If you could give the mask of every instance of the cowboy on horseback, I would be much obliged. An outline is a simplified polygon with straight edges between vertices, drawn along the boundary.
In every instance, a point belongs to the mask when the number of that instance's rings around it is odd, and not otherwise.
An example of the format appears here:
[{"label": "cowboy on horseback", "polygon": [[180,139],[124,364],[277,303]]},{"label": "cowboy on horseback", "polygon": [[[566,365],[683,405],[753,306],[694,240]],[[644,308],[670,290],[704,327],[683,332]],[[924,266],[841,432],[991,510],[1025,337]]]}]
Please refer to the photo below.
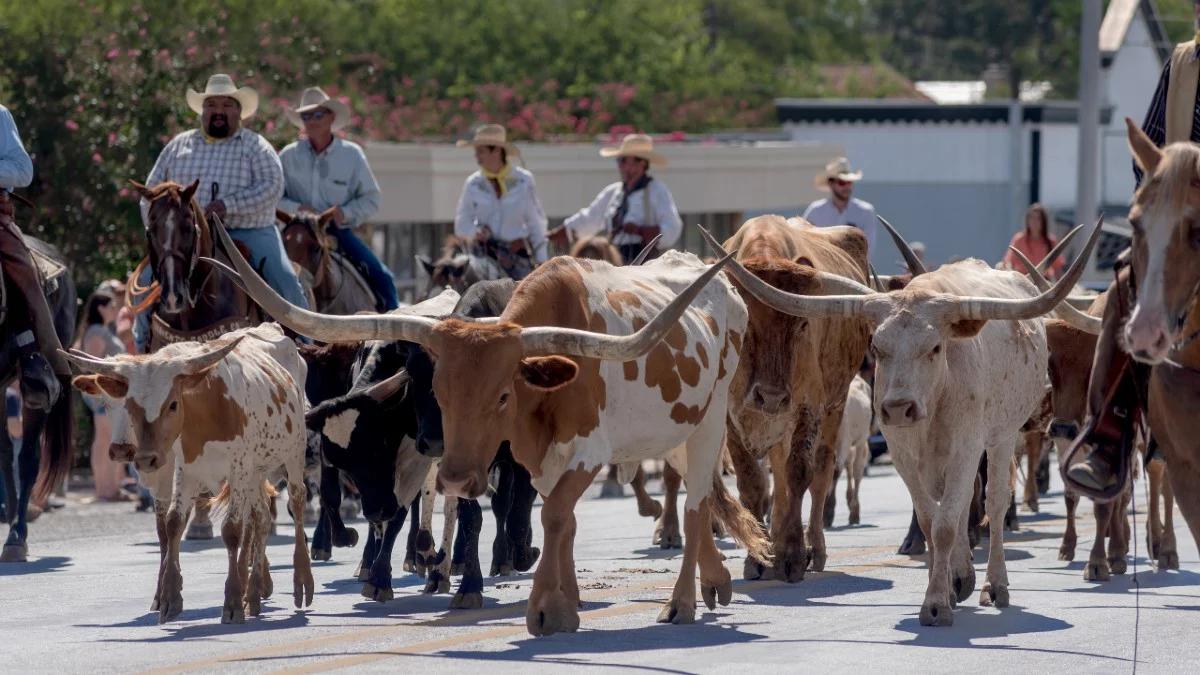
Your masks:
[{"label": "cowboy on horseback", "polygon": [[28,316],[28,326],[16,332],[15,340],[19,348],[21,392],[25,406],[40,410],[49,410],[62,391],[57,375],[68,379],[72,375],[69,366],[59,353],[61,346],[41,284],[38,269],[14,219],[12,189],[27,186],[32,182],[33,171],[32,162],[25,150],[9,109],[0,104],[0,259],[5,277],[18,289],[27,312],[7,311],[7,317],[19,321]]},{"label": "cowboy on horseback", "polygon": [[474,248],[495,259],[508,277],[519,280],[528,275],[534,265],[547,260],[547,219],[536,193],[533,174],[524,168],[512,165],[512,160],[520,156],[517,148],[507,141],[505,128],[497,124],[485,124],[478,128],[472,140],[459,140],[459,147],[473,147],[480,169],[469,176],[465,182],[456,211],[455,236],[475,243]]},{"label": "cowboy on horseback", "polygon": [[[242,122],[253,116],[258,107],[258,94],[249,87],[236,87],[229,75],[217,74],[210,77],[203,93],[188,89],[187,98],[188,106],[200,116],[200,127],[180,133],[166,145],[149,175],[147,185],[153,187],[169,180],[184,186],[199,181],[199,187],[195,195],[207,218],[219,217],[233,238],[249,250],[252,262],[267,282],[288,300],[307,308],[307,300],[296,273],[287,258],[279,232],[275,225],[275,208],[283,192],[283,174],[279,158],[271,144],[260,135],[241,126]],[[134,331],[139,350],[147,351],[150,337],[148,309],[139,314]],[[137,282],[144,287],[149,285],[153,271],[146,267]],[[141,202],[143,222],[147,219],[150,203],[145,198]],[[175,298],[161,298],[159,302],[176,302]]]},{"label": "cowboy on horseback", "polygon": [[363,223],[379,209],[380,190],[361,146],[333,134],[350,122],[351,112],[347,105],[330,97],[317,86],[304,90],[298,108],[285,110],[288,119],[304,132],[305,137],[286,146],[279,154],[284,174],[284,194],[278,205],[279,210],[293,215],[299,212],[332,213],[327,230],[337,242],[339,251],[360,269],[378,300],[378,311],[390,311],[400,305],[393,275],[366,243],[354,234],[354,228]]},{"label": "cowboy on horseback", "polygon": [[654,150],[653,139],[646,134],[630,134],[625,137],[619,147],[608,147],[600,150],[601,157],[616,158],[621,180],[605,187],[591,203],[566,220],[557,235],[565,239],[566,231],[571,231],[579,238],[605,234],[618,249],[626,262],[633,260],[643,248],[661,234],[656,250],[649,252],[652,259],[677,241],[682,231],[682,222],[670,191],[664,183],[651,177],[648,172],[652,166],[666,166],[666,158]]}]

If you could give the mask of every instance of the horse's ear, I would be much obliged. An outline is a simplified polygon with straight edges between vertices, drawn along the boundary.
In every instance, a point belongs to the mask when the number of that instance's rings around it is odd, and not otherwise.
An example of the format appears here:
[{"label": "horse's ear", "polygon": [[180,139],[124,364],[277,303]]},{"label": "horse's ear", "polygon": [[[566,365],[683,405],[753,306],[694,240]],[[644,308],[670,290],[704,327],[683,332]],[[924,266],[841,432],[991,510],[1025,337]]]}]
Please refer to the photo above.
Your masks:
[{"label": "horse's ear", "polygon": [[278,221],[285,225],[287,225],[291,223],[293,219],[292,215],[280,209],[276,209],[275,214]]},{"label": "horse's ear", "polygon": [[199,179],[197,179],[191,184],[182,190],[181,195],[181,200],[186,204],[191,202],[199,186]]},{"label": "horse's ear", "polygon": [[318,217],[318,225],[324,226],[333,219],[334,214],[338,207],[332,207],[322,212]]},{"label": "horse's ear", "polygon": [[129,180],[130,185],[138,192],[141,197],[147,199],[147,200],[152,199],[152,190],[143,184],[133,180]]}]

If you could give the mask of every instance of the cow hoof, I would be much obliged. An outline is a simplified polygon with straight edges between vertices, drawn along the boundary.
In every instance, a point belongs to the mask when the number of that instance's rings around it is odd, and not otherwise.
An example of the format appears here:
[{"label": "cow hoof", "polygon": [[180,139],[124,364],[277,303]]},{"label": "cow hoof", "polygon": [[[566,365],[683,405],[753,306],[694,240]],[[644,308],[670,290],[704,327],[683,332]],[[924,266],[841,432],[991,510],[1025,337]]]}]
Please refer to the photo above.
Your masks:
[{"label": "cow hoof", "polygon": [[181,594],[173,597],[160,599],[159,608],[159,623],[161,624],[174,620],[182,612],[183,606]]},{"label": "cow hoof", "polygon": [[261,598],[254,593],[248,594],[244,605],[245,609],[245,615],[253,617],[258,617],[261,613]]},{"label": "cow hoof", "polygon": [[351,520],[357,518],[361,512],[361,505],[358,500],[346,498],[342,502],[339,508],[339,512],[343,520]]},{"label": "cow hoof", "polygon": [[726,606],[730,603],[732,596],[732,580],[713,585],[701,582],[701,594],[704,601],[709,610],[715,610],[717,605]]},{"label": "cow hoof", "polygon": [[754,558],[748,557],[744,564],[743,578],[746,580],[757,580],[761,579],[765,580],[774,578],[774,568],[766,566],[761,562]]},{"label": "cow hoof", "polygon": [[494,563],[490,571],[490,576],[495,577],[499,577],[510,576],[514,574],[514,570],[512,565],[507,563],[502,563],[498,564]]},{"label": "cow hoof", "polygon": [[221,624],[238,624],[245,623],[245,614],[242,606],[240,602],[232,603],[227,601],[222,611]]},{"label": "cow hoof", "polygon": [[416,566],[413,560],[409,559],[405,559],[402,565],[402,571],[409,573],[416,573]]},{"label": "cow hoof", "polygon": [[695,622],[695,615],[696,611],[694,599],[689,603],[684,601],[673,598],[660,612],[657,618],[657,623],[686,624],[691,624]]},{"label": "cow hoof", "polygon": [[460,576],[464,574],[465,570],[465,563],[452,563],[450,570],[450,576]]},{"label": "cow hoof", "polygon": [[274,588],[273,585],[273,580],[270,575],[268,570],[263,573],[263,577],[261,581],[261,588],[259,596],[262,599],[268,599],[273,593]]},{"label": "cow hoof", "polygon": [[1090,561],[1085,568],[1084,573],[1084,577],[1085,581],[1108,581],[1111,575],[1107,561],[1099,561],[1101,562]]},{"label": "cow hoof", "polygon": [[1158,568],[1161,570],[1166,569],[1175,570],[1179,570],[1179,560],[1177,552],[1172,551],[1168,552],[1160,552],[1160,553],[1157,559],[1158,563]]},{"label": "cow hoof", "polygon": [[602,485],[600,493],[600,498],[618,498],[624,496],[623,487],[617,480],[606,480]]},{"label": "cow hoof", "polygon": [[663,549],[682,548],[682,538],[677,517],[666,518],[665,516],[657,523],[652,543],[658,545]]},{"label": "cow hoof", "polygon": [[465,593],[460,592],[453,597],[450,604],[450,609],[461,609],[465,610],[476,609],[480,609],[484,603],[481,592]]},{"label": "cow hoof", "polygon": [[830,528],[833,526],[835,513],[832,509],[827,509],[823,515],[824,528]]},{"label": "cow hoof", "polygon": [[358,581],[366,582],[370,580],[371,575],[370,568],[366,567],[360,566],[355,576]]},{"label": "cow hoof", "polygon": [[825,551],[814,551],[810,554],[809,565],[810,569],[815,572],[823,572],[827,559],[827,555]]},{"label": "cow hoof", "polygon": [[912,556],[923,555],[926,551],[926,545],[923,538],[906,538],[902,543],[898,550],[898,554]]},{"label": "cow hoof", "polygon": [[1073,561],[1075,557],[1075,547],[1064,544],[1060,548],[1058,555],[1058,560],[1063,561]]},{"label": "cow hoof", "polygon": [[310,570],[306,570],[304,573],[296,572],[294,575],[294,604],[297,609],[311,606],[315,590],[315,582]]},{"label": "cow hoof", "polygon": [[427,594],[446,593],[450,592],[450,580],[442,576],[439,572],[433,571],[429,576],[422,592]]},{"label": "cow hoof", "polygon": [[359,540],[359,536],[357,530],[353,528],[347,528],[341,533],[335,533],[332,537],[334,547],[343,547],[352,548],[356,546]]},{"label": "cow hoof", "polygon": [[639,502],[638,507],[638,512],[639,516],[647,518],[652,518],[656,520],[661,517],[663,510],[662,506],[657,500],[650,499],[643,502]]},{"label": "cow hoof", "polygon": [[377,586],[370,582],[366,582],[361,591],[361,597],[378,602],[386,602],[394,599],[394,593],[390,585],[386,586]]},{"label": "cow hoof", "polygon": [[1111,573],[1113,574],[1122,575],[1126,573],[1127,569],[1127,562],[1124,556],[1110,558],[1108,561]]},{"label": "cow hoof", "polygon": [[976,580],[974,568],[972,566],[968,575],[960,576],[955,572],[953,579],[954,593],[952,594],[958,602],[966,600],[973,592],[976,584]]},{"label": "cow hoof", "polygon": [[160,601],[158,597],[153,598],[150,606],[149,611],[154,612],[158,612],[160,608]]},{"label": "cow hoof", "polygon": [[849,525],[859,525],[861,521],[860,520],[860,513],[856,510],[852,510],[849,517]]},{"label": "cow hoof", "polygon": [[540,548],[529,546],[531,547],[517,548],[513,553],[513,567],[518,572],[525,572],[532,568],[537,562],[540,556]]},{"label": "cow hoof", "polygon": [[920,624],[924,626],[949,626],[953,624],[953,611],[949,605],[926,604],[922,606],[919,617]]},{"label": "cow hoof", "polygon": [[808,560],[803,559],[796,561],[784,558],[777,558],[774,568],[774,578],[789,583],[797,583],[803,581],[807,567]]},{"label": "cow hoof", "polygon": [[312,548],[310,556],[313,561],[329,561],[332,557],[331,549],[324,549]]},{"label": "cow hoof", "polygon": [[199,523],[194,521],[189,525],[184,538],[190,541],[205,540],[209,540],[213,539],[213,527],[211,522]]},{"label": "cow hoof", "polygon": [[526,616],[527,629],[533,636],[547,636],[562,632],[574,632],[578,630],[579,624],[578,609],[566,598],[565,594],[560,591],[544,594],[536,601],[531,601]]},{"label": "cow hoof", "polygon": [[994,585],[989,583],[985,583],[981,591],[979,602],[980,606],[993,606],[997,608],[1005,608],[1009,606],[1009,591],[1006,586]]},{"label": "cow hoof", "polygon": [[0,563],[21,562],[27,562],[28,556],[28,549],[26,544],[6,544],[0,552]]}]

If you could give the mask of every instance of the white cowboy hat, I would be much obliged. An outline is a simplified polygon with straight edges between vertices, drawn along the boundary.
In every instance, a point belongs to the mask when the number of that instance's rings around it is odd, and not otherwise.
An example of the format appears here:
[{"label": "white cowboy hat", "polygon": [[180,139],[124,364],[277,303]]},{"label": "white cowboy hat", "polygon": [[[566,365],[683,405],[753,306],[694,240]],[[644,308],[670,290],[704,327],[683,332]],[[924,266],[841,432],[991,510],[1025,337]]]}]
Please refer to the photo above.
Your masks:
[{"label": "white cowboy hat", "polygon": [[664,166],[668,163],[665,157],[654,151],[653,139],[649,135],[643,134],[629,134],[624,137],[619,147],[609,147],[603,148],[598,152],[601,156],[606,158],[630,156],[645,159],[653,166]]},{"label": "white cowboy hat", "polygon": [[241,119],[245,120],[253,116],[257,110],[259,99],[258,93],[250,87],[237,88],[231,77],[225,74],[214,74],[208,79],[204,92],[198,92],[189,88],[186,95],[187,102],[192,111],[198,114],[202,114],[203,104],[206,99],[219,96],[228,97],[237,100],[241,108]]},{"label": "white cowboy hat", "polygon": [[851,182],[855,182],[862,179],[864,173],[860,170],[856,171],[852,169],[848,159],[844,157],[838,157],[825,166],[825,168],[814,177],[814,186],[821,191],[828,191],[828,180],[834,179]]},{"label": "white cowboy hat", "polygon": [[520,152],[513,143],[508,142],[506,130],[502,125],[491,123],[482,125],[475,130],[473,138],[469,140],[462,139],[456,142],[457,147],[498,146],[503,147],[509,156],[519,156]]},{"label": "white cowboy hat", "polygon": [[320,87],[310,87],[305,89],[301,96],[299,105],[295,109],[285,108],[285,114],[289,121],[298,127],[303,128],[302,114],[320,108],[324,108],[334,113],[334,119],[331,130],[337,131],[350,123],[351,113],[350,107],[336,99],[330,98]]}]

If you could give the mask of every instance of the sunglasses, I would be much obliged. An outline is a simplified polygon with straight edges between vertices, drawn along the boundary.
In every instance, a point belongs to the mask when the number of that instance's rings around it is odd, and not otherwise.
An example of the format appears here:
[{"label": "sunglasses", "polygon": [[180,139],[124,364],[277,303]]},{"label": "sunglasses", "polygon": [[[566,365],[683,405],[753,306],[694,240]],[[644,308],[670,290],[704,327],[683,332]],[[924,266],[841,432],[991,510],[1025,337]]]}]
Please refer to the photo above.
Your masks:
[{"label": "sunglasses", "polygon": [[324,118],[328,114],[332,114],[327,111],[322,109],[315,110],[309,111],[300,114],[301,120],[306,122],[316,120],[318,121]]},{"label": "sunglasses", "polygon": [[636,164],[645,161],[640,158],[628,156],[623,157],[619,157],[617,161],[618,165],[632,164]]},{"label": "sunglasses", "polygon": [[843,180],[839,179],[830,179],[831,183],[840,187],[844,187],[852,184],[852,181]]}]

